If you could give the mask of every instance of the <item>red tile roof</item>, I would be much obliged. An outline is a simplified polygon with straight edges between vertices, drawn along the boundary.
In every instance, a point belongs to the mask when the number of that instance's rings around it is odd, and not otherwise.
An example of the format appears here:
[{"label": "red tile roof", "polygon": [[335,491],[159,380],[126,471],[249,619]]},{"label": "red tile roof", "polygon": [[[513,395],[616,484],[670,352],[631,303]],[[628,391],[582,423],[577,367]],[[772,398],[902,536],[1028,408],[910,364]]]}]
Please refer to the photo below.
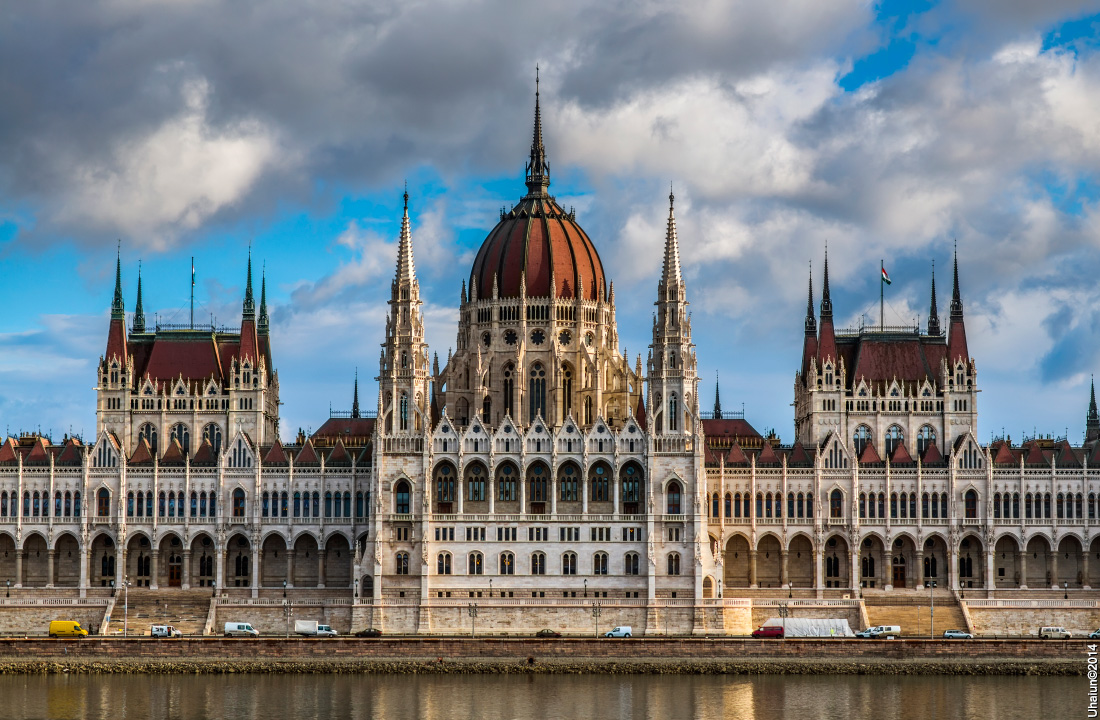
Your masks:
[{"label": "red tile roof", "polygon": [[757,457],[756,462],[757,465],[768,466],[772,466],[781,464],[781,460],[775,451],[770,442],[767,442]]},{"label": "red tile roof", "polygon": [[186,459],[182,447],[176,438],[172,437],[165,451],[160,460],[160,464],[167,465],[184,465]]},{"label": "red tile roof", "polygon": [[46,439],[42,437],[38,437],[34,442],[29,452],[24,459],[24,464],[48,464],[50,457],[47,447]]},{"label": "red tile roof", "polygon": [[868,442],[859,458],[859,463],[863,465],[883,463],[872,442]]},{"label": "red tile roof", "polygon": [[813,460],[800,441],[797,441],[792,448],[788,456],[788,465],[796,467],[805,467],[812,466]]},{"label": "red tile roof", "polygon": [[648,429],[647,426],[646,410],[644,400],[644,396],[639,396],[637,409],[635,412],[635,418],[639,424],[644,429]]},{"label": "red tile roof", "polygon": [[83,460],[83,446],[80,441],[74,438],[68,438],[65,442],[62,450],[54,462],[59,465],[78,466],[82,464]]},{"label": "red tile roof", "polygon": [[935,442],[931,442],[926,449],[924,454],[921,459],[922,463],[926,465],[932,465],[944,462],[943,456]]},{"label": "red tile roof", "polygon": [[749,463],[748,459],[738,442],[735,441],[732,446],[726,459],[726,465],[746,465]]},{"label": "red tile roof", "polygon": [[904,441],[901,441],[895,449],[893,454],[891,457],[891,463],[898,465],[914,464],[914,461],[911,455],[906,448]]},{"label": "red tile roof", "polygon": [[288,465],[288,459],[280,441],[276,441],[263,457],[262,462],[265,465]]},{"label": "red tile roof", "polygon": [[738,438],[753,438],[760,439],[761,435],[745,419],[702,419],[704,433],[707,438],[723,438],[727,439]]},{"label": "red tile roof", "polygon": [[142,435],[134,452],[128,462],[130,464],[153,464],[153,454],[146,438]]},{"label": "red tile roof", "polygon": [[218,460],[213,447],[209,440],[205,438],[191,460],[191,463],[195,465],[215,465]]},{"label": "red tile roof", "polygon": [[1018,460],[1007,442],[1001,441],[995,451],[993,457],[993,461],[994,465],[1008,466],[1017,464]]},{"label": "red tile roof", "polygon": [[295,459],[295,465],[317,465],[321,463],[318,455],[311,440],[307,440],[305,444],[301,449]]},{"label": "red tile roof", "polygon": [[1049,464],[1049,458],[1042,450],[1037,442],[1033,441],[1027,444],[1030,445],[1025,456],[1025,465],[1033,465],[1033,466]]},{"label": "red tile roof", "polygon": [[326,460],[326,465],[342,465],[351,466],[352,460],[346,449],[342,440],[338,439],[330,454]]},{"label": "red tile roof", "polygon": [[0,447],[0,463],[14,463],[18,462],[17,445],[14,438],[8,437]]},{"label": "red tile roof", "polygon": [[160,333],[149,349],[149,361],[138,377],[147,376],[156,381],[171,381],[181,376],[186,380],[204,380],[212,377],[220,381],[224,376],[220,367],[217,349],[212,336],[197,338],[192,333]]},{"label": "red tile roof", "polygon": [[312,438],[317,445],[331,445],[341,439],[350,444],[357,445],[364,443],[372,437],[375,424],[375,420],[371,418],[333,418],[329,417],[317,431],[313,433]]}]

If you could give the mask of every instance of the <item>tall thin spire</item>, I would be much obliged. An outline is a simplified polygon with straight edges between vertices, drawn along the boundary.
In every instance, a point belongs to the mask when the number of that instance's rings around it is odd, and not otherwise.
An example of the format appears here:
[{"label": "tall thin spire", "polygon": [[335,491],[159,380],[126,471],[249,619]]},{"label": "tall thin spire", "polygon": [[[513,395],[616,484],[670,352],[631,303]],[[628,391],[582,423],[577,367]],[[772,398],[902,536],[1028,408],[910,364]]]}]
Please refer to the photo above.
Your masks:
[{"label": "tall thin spire", "polygon": [[360,418],[360,412],[358,390],[357,368],[356,367],[353,394],[352,414],[352,418],[356,419]]},{"label": "tall thin spire", "polygon": [[718,374],[716,370],[716,384],[714,408],[714,419],[721,419],[722,415]]},{"label": "tall thin spire", "polygon": [[269,318],[266,303],[266,262],[262,270],[261,291],[261,295],[259,312],[258,329],[260,333],[267,333],[269,329]]},{"label": "tall thin spire", "polygon": [[674,213],[674,195],[670,188],[669,200],[670,204],[669,215],[667,223],[663,270],[661,285],[662,289],[667,290],[671,285],[682,286],[682,277],[676,225]]},{"label": "tall thin spire", "polygon": [[139,268],[136,303],[132,329],[133,333],[145,333],[145,318],[143,310],[142,289],[141,270],[139,261]]},{"label": "tall thin spire", "polygon": [[821,314],[822,318],[827,317],[831,319],[832,315],[832,307],[830,295],[829,277],[828,270],[828,250],[826,244],[825,252],[824,265],[823,294],[821,304]]},{"label": "tall thin spire", "polygon": [[805,322],[805,331],[807,335],[816,335],[816,319],[814,314],[813,305],[812,267],[812,262],[811,260],[808,285],[808,293],[807,308]]},{"label": "tall thin spire", "polygon": [[409,195],[406,187],[404,194],[404,208],[399,243],[396,276],[397,283],[404,281],[415,281],[415,270],[408,206]]},{"label": "tall thin spire", "polygon": [[251,255],[251,251],[249,247],[248,259],[246,288],[245,297],[243,305],[243,312],[245,316],[254,317],[255,313],[255,306],[253,294]]},{"label": "tall thin spire", "polygon": [[928,319],[928,334],[936,336],[941,335],[941,330],[939,322],[936,291],[934,269],[935,271],[935,264],[933,259],[932,266],[931,291],[931,297],[929,314]]},{"label": "tall thin spire", "polygon": [[541,116],[539,97],[539,75],[538,66],[536,66],[536,91],[534,121],[533,136],[529,159],[526,166],[526,183],[530,195],[545,196],[550,183],[549,174],[549,167],[542,135]]},{"label": "tall thin spire", "polygon": [[116,278],[112,308],[112,319],[124,319],[125,312],[124,307],[124,302],[122,292],[121,277],[120,242],[116,255]]},{"label": "tall thin spire", "polygon": [[959,283],[957,252],[957,242],[956,244],[954,254],[953,285],[951,308],[950,310],[952,319],[961,319],[963,316],[963,305],[961,299],[961,295]]}]

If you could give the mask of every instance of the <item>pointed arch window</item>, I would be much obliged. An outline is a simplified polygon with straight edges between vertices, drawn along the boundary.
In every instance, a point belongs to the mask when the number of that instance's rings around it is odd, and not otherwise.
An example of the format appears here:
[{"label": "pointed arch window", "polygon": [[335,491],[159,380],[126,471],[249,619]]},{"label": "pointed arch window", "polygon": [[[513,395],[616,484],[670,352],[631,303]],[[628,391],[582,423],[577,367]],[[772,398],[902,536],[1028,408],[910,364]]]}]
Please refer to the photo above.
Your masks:
[{"label": "pointed arch window", "polygon": [[928,448],[936,442],[936,435],[934,429],[928,425],[924,425],[919,430],[917,438],[917,444],[918,454],[923,457]]},{"label": "pointed arch window", "polygon": [[562,417],[568,417],[572,412],[573,375],[571,367],[567,364],[563,364],[561,368],[562,376],[561,384],[562,400]]},{"label": "pointed arch window", "polygon": [[667,513],[670,515],[677,515],[681,514],[681,485],[677,480],[669,484],[667,495]]},{"label": "pointed arch window", "polygon": [[529,386],[528,390],[529,398],[529,420],[533,421],[537,417],[546,418],[546,375],[544,367],[539,363],[535,363],[530,370]]},{"label": "pointed arch window", "polygon": [[219,455],[222,444],[222,432],[220,426],[214,423],[210,423],[203,427],[203,439],[211,444],[215,455]]},{"label": "pointed arch window", "polygon": [[144,437],[148,443],[153,454],[157,454],[158,450],[158,437],[156,427],[150,423],[144,423],[139,430],[139,438]]},{"label": "pointed arch window", "polygon": [[178,441],[185,455],[189,455],[190,447],[189,443],[190,439],[189,431],[186,425],[179,423],[172,427],[171,432],[171,439]]},{"label": "pointed arch window", "polygon": [[409,426],[408,420],[409,416],[408,396],[407,393],[401,393],[399,403],[399,430],[403,431],[407,431]]},{"label": "pointed arch window", "polygon": [[514,368],[513,364],[507,364],[503,370],[503,399],[504,413],[509,416],[514,418],[514,393],[515,389]]},{"label": "pointed arch window", "polygon": [[678,406],[677,397],[675,393],[669,395],[668,404],[667,426],[669,431],[678,431]]},{"label": "pointed arch window", "polygon": [[402,479],[397,485],[395,489],[395,514],[409,514],[411,505],[410,500],[410,489],[408,483]]},{"label": "pointed arch window", "polygon": [[853,446],[856,456],[862,455],[863,452],[870,440],[871,436],[870,428],[865,425],[859,425],[856,429],[853,435]]},{"label": "pointed arch window", "polygon": [[888,455],[892,455],[897,447],[904,441],[904,435],[900,426],[896,425],[892,425],[887,430],[885,438],[885,450]]}]

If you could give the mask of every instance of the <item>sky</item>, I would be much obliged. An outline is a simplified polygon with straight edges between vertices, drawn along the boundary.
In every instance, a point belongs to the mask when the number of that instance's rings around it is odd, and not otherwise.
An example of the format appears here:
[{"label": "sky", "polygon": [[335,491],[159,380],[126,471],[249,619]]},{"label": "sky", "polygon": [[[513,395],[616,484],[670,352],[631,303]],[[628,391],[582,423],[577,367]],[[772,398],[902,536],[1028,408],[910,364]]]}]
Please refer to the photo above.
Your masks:
[{"label": "sky", "polygon": [[406,181],[429,345],[443,358],[455,343],[460,285],[499,212],[522,196],[537,64],[553,193],[592,237],[616,290],[620,343],[632,357],[647,352],[671,183],[706,409],[720,377],[723,409],[744,409],[751,424],[791,442],[794,373],[799,368],[809,267],[819,291],[826,244],[838,328],[877,319],[880,260],[893,280],[885,295],[887,324],[925,323],[934,262],[942,321],[946,324],[953,247],[957,247],[969,343],[979,373],[979,437],[1051,434],[1081,441],[1091,375],[1100,369],[1100,0],[897,0],[643,1],[385,0],[222,2],[215,0],[44,0],[0,9],[0,305],[0,422],[5,430],[94,436],[95,366],[105,349],[116,254],[121,254],[127,311],[132,313],[140,264],[146,317],[164,323],[189,322],[191,257],[195,257],[195,320],[239,327],[248,252],[266,275],[284,440],[321,425],[331,409],[348,410],[357,370],[363,404],[373,408],[389,281],[393,275]]}]

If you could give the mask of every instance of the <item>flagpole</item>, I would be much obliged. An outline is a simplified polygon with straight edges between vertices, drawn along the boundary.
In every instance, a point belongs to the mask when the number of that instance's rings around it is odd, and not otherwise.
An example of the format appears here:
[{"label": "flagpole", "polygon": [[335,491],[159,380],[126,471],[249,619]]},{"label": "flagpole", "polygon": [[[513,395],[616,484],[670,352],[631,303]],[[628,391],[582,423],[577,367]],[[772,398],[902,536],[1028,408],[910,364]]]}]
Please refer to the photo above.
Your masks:
[{"label": "flagpole", "polygon": [[194,256],[192,256],[192,280],[190,292],[190,328],[194,330]]},{"label": "flagpole", "polygon": [[880,261],[880,331],[884,331],[884,264],[884,259]]}]

